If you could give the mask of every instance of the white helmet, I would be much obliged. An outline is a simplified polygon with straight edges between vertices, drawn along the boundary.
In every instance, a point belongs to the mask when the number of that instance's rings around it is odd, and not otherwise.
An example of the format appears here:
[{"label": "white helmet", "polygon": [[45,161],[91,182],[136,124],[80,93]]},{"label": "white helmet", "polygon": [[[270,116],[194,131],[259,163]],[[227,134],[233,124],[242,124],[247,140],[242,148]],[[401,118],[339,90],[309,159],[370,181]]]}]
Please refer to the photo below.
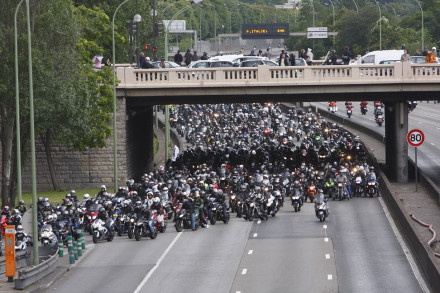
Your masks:
[{"label": "white helmet", "polygon": [[155,197],[154,199],[153,197],[153,203],[159,203],[160,202],[160,198],[159,197]]},{"label": "white helmet", "polygon": [[85,195],[84,193],[84,197],[83,195],[84,200],[89,200],[90,199],[90,195],[86,193]]}]

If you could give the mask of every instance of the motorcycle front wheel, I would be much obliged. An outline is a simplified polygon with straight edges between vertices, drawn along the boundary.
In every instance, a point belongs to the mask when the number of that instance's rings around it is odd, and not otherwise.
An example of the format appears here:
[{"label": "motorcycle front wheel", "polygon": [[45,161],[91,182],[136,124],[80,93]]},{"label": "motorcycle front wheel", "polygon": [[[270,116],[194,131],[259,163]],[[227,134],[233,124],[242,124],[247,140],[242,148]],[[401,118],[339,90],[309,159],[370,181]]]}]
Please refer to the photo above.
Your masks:
[{"label": "motorcycle front wheel", "polygon": [[129,239],[133,239],[134,234],[133,227],[129,227],[128,230],[128,235]]},{"label": "motorcycle front wheel", "polygon": [[113,241],[114,237],[114,234],[112,234],[108,236],[107,241],[109,242]]},{"label": "motorcycle front wheel", "polygon": [[156,228],[153,233],[150,233],[150,238],[152,239],[156,239],[156,238],[158,234],[158,232]]},{"label": "motorcycle front wheel", "polygon": [[98,233],[100,232],[95,231],[97,232],[93,232],[93,241],[95,244],[98,243],[99,239]]},{"label": "motorcycle front wheel", "polygon": [[177,232],[182,232],[183,230],[183,225],[182,220],[178,219],[177,221],[176,219],[175,228]]},{"label": "motorcycle front wheel", "polygon": [[140,241],[142,235],[141,232],[142,234],[142,229],[140,228],[135,228],[134,233],[134,234],[136,241]]}]

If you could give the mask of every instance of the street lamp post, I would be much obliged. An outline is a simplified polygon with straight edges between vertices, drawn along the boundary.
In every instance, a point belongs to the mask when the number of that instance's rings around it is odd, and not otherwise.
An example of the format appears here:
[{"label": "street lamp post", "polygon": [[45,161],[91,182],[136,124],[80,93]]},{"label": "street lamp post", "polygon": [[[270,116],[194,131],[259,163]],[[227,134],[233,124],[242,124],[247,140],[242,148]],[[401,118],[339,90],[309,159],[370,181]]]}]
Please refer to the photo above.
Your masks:
[{"label": "street lamp post", "polygon": [[113,64],[112,68],[113,74],[113,141],[114,147],[113,145],[114,153],[114,192],[118,191],[118,174],[117,167],[118,169],[117,158],[117,134],[116,127],[117,123],[116,114],[117,114],[116,107],[116,76],[115,69],[116,65],[115,54],[115,34],[114,27],[115,17],[117,12],[123,4],[124,4],[131,0],[126,0],[120,4],[116,9],[113,16],[112,21],[112,60]]},{"label": "street lamp post", "polygon": [[[32,198],[33,206],[33,234],[36,240],[38,238],[38,226],[36,196],[36,170],[35,147],[34,115],[33,90],[33,83],[32,60],[32,49],[31,38],[30,17],[29,0],[26,0],[27,29],[28,41],[28,55],[29,77],[29,85],[30,119],[30,135],[31,157]],[[38,245],[34,245],[33,251],[34,253],[34,265],[39,265]]]},{"label": "street lamp post", "polygon": [[353,4],[354,3],[356,8],[357,14],[359,13],[357,4],[355,0],[353,0]]},{"label": "street lamp post", "polygon": [[[174,14],[168,22],[168,23],[165,28],[165,51],[166,57],[168,54],[168,35],[169,29],[172,23],[176,18],[179,15],[187,10],[192,6],[194,6],[202,2],[202,0],[193,0],[192,2],[181,9]],[[169,105],[165,105],[165,161],[167,161],[169,157],[169,147],[170,135],[169,114]]]},{"label": "street lamp post", "polygon": [[422,20],[421,24],[422,26],[422,35],[421,33],[422,41],[422,51],[424,48],[424,19],[423,10],[421,5],[419,1],[415,0],[419,6],[421,10],[421,14]]},{"label": "street lamp post", "polygon": [[382,33],[381,26],[382,28],[381,23],[382,23],[381,18],[382,20],[381,13],[381,9],[379,4],[376,0],[375,4],[376,3],[379,9],[379,16],[380,32],[380,50],[382,50]]},{"label": "street lamp post", "polygon": [[333,34],[334,32],[333,37],[333,45],[335,45],[335,13],[333,1],[329,0],[332,6],[333,14]]},{"label": "street lamp post", "polygon": [[16,149],[17,155],[16,153],[17,159],[17,186],[18,200],[21,201],[22,199],[22,192],[21,169],[21,154],[20,119],[20,112],[19,93],[19,89],[18,66],[18,53],[17,18],[18,10],[24,0],[21,0],[17,5],[14,17],[14,34],[15,40],[14,38],[15,44],[15,70],[16,92]]}]

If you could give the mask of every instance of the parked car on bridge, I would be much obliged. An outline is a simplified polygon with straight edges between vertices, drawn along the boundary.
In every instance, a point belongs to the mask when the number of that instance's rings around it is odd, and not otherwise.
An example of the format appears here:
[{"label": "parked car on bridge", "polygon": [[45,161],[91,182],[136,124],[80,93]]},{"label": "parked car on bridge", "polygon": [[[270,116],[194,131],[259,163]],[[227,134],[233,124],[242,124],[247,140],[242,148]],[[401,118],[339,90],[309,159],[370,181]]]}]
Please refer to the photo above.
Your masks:
[{"label": "parked car on bridge", "polygon": [[[183,67],[174,62],[168,61],[164,61],[164,63],[165,67],[163,68],[178,68]],[[159,61],[153,61],[152,64],[157,68],[162,68],[161,66],[161,62]]]},{"label": "parked car on bridge", "polygon": [[243,61],[236,66],[234,63],[234,67],[256,67],[260,65],[277,66],[279,65],[275,62],[270,60],[265,60],[257,59],[255,60],[249,60]]},{"label": "parked car on bridge", "polygon": [[198,60],[200,61],[195,61],[190,63],[187,67],[190,68],[206,68],[225,67],[232,67],[233,65],[234,64],[230,61],[222,61],[202,60]]}]

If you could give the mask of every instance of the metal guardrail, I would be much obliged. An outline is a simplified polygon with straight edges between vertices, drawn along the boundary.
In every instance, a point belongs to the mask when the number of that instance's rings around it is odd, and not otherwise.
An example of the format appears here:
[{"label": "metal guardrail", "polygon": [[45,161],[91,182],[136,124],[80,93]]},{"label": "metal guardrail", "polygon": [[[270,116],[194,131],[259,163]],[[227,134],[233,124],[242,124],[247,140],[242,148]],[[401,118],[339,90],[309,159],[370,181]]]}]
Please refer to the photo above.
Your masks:
[{"label": "metal guardrail", "polygon": [[[29,265],[31,261],[31,251],[29,250],[25,250],[27,251],[20,251],[16,252],[16,269],[21,269],[19,268],[25,267]],[[4,260],[0,262],[0,274],[4,274],[6,270],[5,260]]]},{"label": "metal guardrail", "polygon": [[30,285],[40,280],[47,275],[53,272],[57,265],[57,261],[59,256],[58,253],[58,247],[40,247],[40,258],[44,260],[38,265],[27,269],[18,271],[18,276],[15,280],[15,289],[21,290]]}]

